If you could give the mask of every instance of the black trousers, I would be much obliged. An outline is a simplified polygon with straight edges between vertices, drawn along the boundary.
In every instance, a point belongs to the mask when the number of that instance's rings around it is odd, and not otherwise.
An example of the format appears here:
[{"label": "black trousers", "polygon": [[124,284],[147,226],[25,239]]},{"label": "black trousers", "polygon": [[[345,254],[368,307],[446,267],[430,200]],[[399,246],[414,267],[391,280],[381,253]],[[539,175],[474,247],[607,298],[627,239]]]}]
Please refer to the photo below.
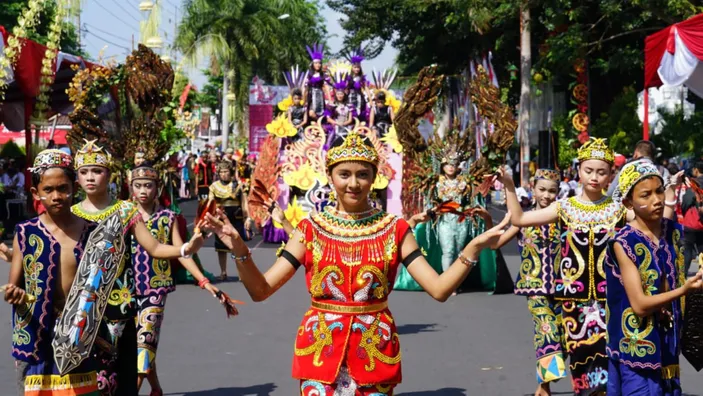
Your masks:
[{"label": "black trousers", "polygon": [[697,254],[703,253],[703,230],[697,230],[688,228],[684,228],[683,239],[684,256],[686,272],[687,274],[691,265],[691,261],[697,258]]}]

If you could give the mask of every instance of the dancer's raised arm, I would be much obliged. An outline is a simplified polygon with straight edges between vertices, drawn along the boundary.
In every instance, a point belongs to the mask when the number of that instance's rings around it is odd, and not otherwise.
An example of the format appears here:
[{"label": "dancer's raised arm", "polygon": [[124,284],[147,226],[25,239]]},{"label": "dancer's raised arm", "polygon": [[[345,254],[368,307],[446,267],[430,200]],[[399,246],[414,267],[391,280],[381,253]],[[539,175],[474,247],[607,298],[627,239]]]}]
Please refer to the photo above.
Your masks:
[{"label": "dancer's raised arm", "polygon": [[537,210],[530,211],[526,213],[522,210],[515,191],[515,186],[511,176],[507,174],[504,169],[498,170],[498,180],[503,183],[506,195],[506,202],[508,209],[512,214],[511,218],[511,222],[514,226],[518,227],[539,226],[556,222],[558,219],[557,206],[556,202],[545,208]]}]

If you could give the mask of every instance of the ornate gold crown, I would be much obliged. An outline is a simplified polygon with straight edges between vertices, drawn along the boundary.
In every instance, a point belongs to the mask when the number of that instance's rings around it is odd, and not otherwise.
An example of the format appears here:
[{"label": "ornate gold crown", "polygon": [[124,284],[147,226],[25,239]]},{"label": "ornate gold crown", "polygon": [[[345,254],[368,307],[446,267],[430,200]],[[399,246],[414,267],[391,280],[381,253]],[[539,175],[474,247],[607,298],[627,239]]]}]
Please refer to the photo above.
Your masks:
[{"label": "ornate gold crown", "polygon": [[131,173],[131,179],[132,181],[141,179],[154,180],[158,181],[160,179],[159,174],[154,168],[148,167],[138,167],[133,169]]},{"label": "ornate gold crown", "polygon": [[612,165],[614,162],[614,154],[613,150],[609,148],[604,138],[595,138],[591,137],[591,139],[578,149],[578,161],[581,162],[589,160],[602,160]]},{"label": "ornate gold crown", "polygon": [[100,147],[95,144],[96,140],[88,141],[89,140],[84,140],[86,144],[76,153],[75,160],[75,170],[85,166],[99,166],[110,169],[112,163],[112,159],[109,153],[106,152]]},{"label": "ornate gold crown", "polygon": [[356,161],[369,163],[377,167],[379,160],[378,154],[374,147],[365,144],[364,140],[364,136],[360,135],[356,132],[352,131],[347,136],[341,145],[332,148],[327,152],[326,163],[326,167],[329,168],[339,163],[344,162]]},{"label": "ornate gold crown", "polygon": [[535,174],[535,180],[548,180],[553,181],[559,183],[560,181],[560,175],[558,171],[551,169],[538,169]]},{"label": "ornate gold crown", "polygon": [[636,184],[643,179],[650,176],[656,176],[661,179],[662,177],[655,165],[650,162],[644,161],[635,161],[624,166],[619,173],[617,190],[613,193],[613,198],[617,201],[621,202],[629,193]]},{"label": "ornate gold crown", "polygon": [[57,149],[47,149],[40,152],[36,157],[33,164],[33,167],[29,168],[30,172],[39,173],[45,170],[53,167],[70,168],[73,162],[73,158],[69,154]]}]

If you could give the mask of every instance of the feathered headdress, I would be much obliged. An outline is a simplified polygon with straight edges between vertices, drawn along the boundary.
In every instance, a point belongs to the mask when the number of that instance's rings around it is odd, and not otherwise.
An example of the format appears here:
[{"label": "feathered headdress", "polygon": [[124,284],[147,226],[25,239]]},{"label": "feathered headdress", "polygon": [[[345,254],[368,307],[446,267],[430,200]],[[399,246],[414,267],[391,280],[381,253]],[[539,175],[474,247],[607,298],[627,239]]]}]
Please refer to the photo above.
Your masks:
[{"label": "feathered headdress", "polygon": [[306,77],[306,73],[300,71],[299,66],[297,65],[291,67],[290,71],[284,72],[284,78],[288,87],[291,92],[296,89],[302,89]]},{"label": "feathered headdress", "polygon": [[346,89],[348,84],[347,81],[347,73],[344,72],[340,70],[337,70],[334,74],[330,75],[333,81],[333,86],[335,90],[342,90]]},{"label": "feathered headdress", "polygon": [[374,68],[372,71],[372,78],[375,86],[377,90],[385,91],[389,90],[397,74],[397,69],[384,69],[379,72]]},{"label": "feathered headdress", "polygon": [[307,51],[310,56],[312,61],[322,61],[324,57],[324,46],[325,45],[316,43],[311,47],[306,45],[306,47]]},{"label": "feathered headdress", "polygon": [[348,57],[349,61],[353,64],[360,64],[365,58],[363,48],[360,47],[350,53]]}]

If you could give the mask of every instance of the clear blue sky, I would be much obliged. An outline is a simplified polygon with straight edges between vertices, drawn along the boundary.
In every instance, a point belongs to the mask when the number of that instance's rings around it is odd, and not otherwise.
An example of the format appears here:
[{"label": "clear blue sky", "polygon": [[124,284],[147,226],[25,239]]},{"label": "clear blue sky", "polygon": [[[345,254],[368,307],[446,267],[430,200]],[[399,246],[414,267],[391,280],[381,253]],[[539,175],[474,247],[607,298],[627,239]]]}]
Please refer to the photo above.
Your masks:
[{"label": "clear blue sky", "polygon": [[[139,40],[139,22],[142,18],[138,6],[141,0],[83,0],[83,8],[81,16],[81,23],[85,28],[82,40],[83,47],[93,58],[97,58],[99,52],[105,47],[104,58],[112,58],[118,62],[122,62],[132,47],[133,40],[135,47]],[[182,17],[181,0],[159,0],[162,5],[162,23],[160,27],[161,38],[169,45],[173,42],[177,21]],[[336,52],[341,49],[343,37],[345,33],[337,20],[343,16],[325,7],[322,13],[327,22],[327,29],[330,36],[328,43],[332,52]],[[397,51],[388,45],[384,51],[376,58],[365,62],[364,66],[368,73],[374,68],[381,69],[393,66]],[[199,70],[190,70],[188,72],[196,86],[201,87],[205,81]],[[203,66],[207,65],[207,60],[203,60]]]}]

